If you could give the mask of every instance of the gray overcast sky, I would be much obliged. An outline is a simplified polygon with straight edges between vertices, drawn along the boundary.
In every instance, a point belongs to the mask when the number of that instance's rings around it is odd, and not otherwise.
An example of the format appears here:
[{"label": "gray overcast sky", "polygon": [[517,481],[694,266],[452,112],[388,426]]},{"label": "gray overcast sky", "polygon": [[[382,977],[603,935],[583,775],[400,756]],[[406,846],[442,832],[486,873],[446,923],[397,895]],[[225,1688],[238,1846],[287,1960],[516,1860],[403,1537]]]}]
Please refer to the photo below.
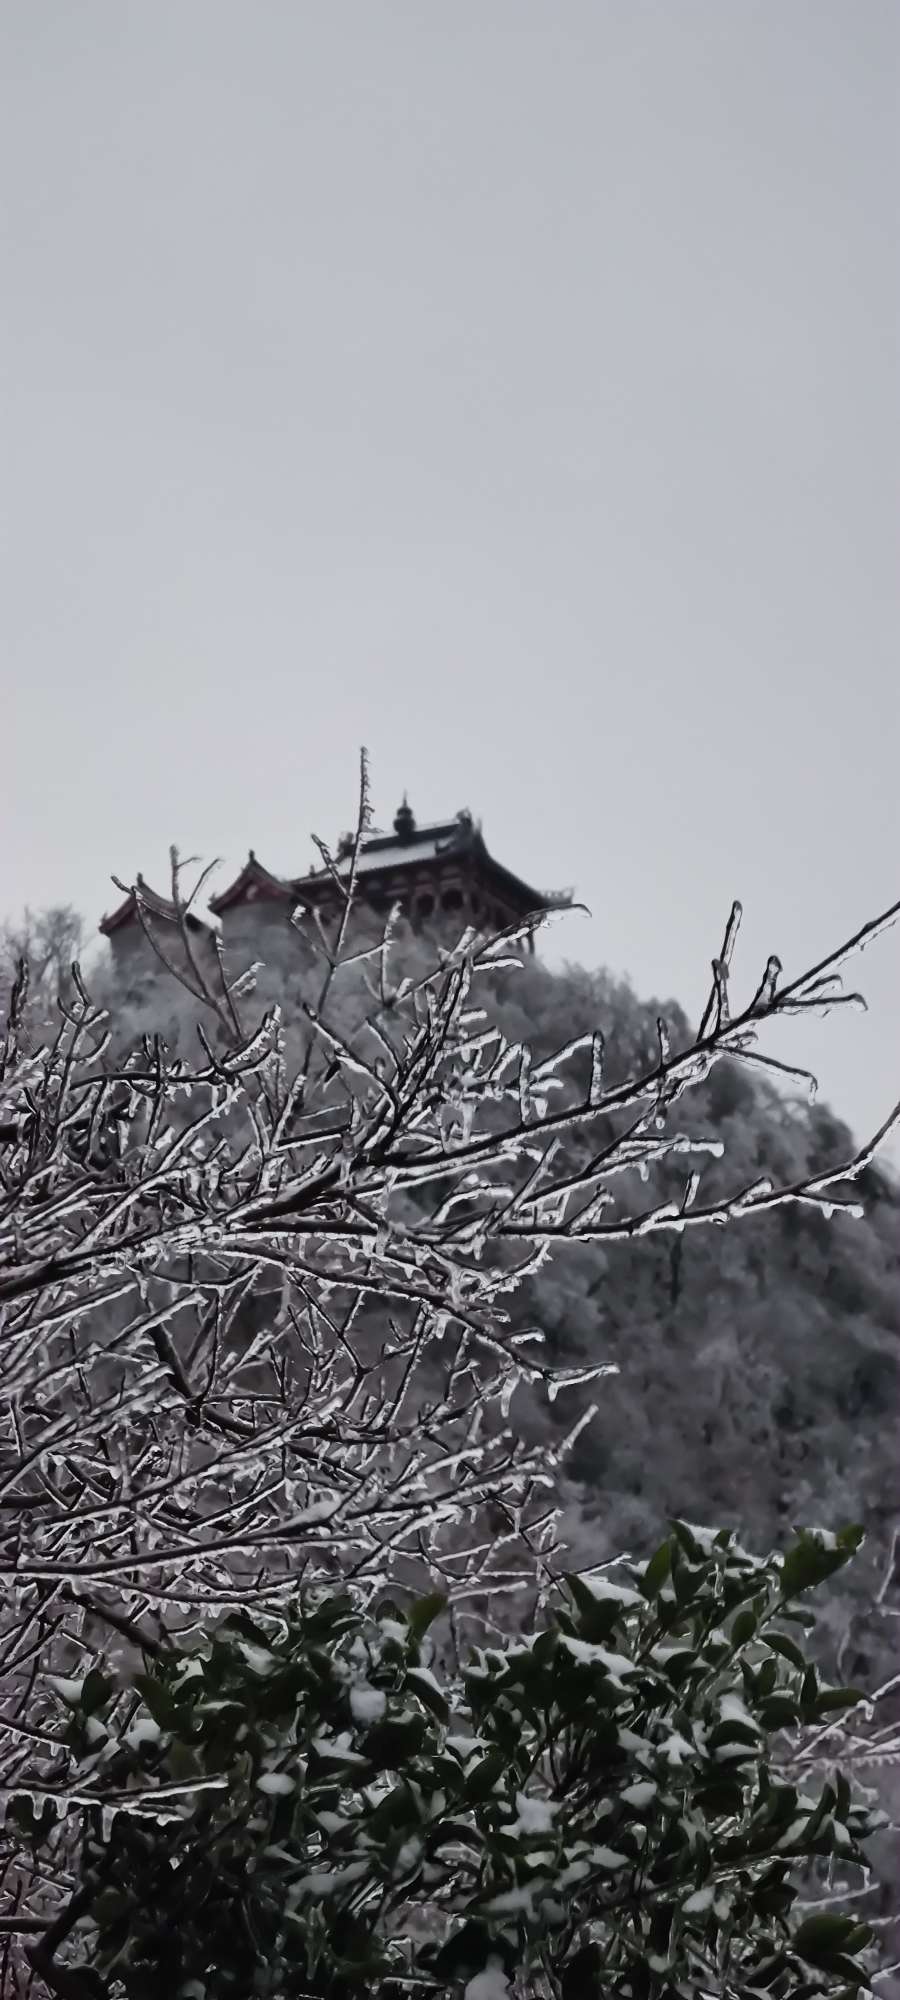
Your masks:
[{"label": "gray overcast sky", "polygon": [[[251,843],[273,869],[294,872],[311,859],[310,830],[333,838],[354,814],[356,745],[370,745],[377,818],[389,820],[405,784],[421,819],[472,806],[499,858],[542,886],[574,882],[594,913],[558,926],[547,954],[605,963],[698,1012],[732,894],[746,903],[739,972],[753,984],[769,948],[797,970],[898,895],[900,397],[897,372],[900,11],[894,0],[419,0],[43,0],[2,10],[0,67],[3,740],[0,911],[71,899],[93,919],[114,901],[109,872],[163,879],[169,840],[237,866]],[[797,1028],[771,1048],[814,1062],[837,1109],[862,1129],[900,1093],[900,937],[895,929],[859,966],[871,1013]]]}]

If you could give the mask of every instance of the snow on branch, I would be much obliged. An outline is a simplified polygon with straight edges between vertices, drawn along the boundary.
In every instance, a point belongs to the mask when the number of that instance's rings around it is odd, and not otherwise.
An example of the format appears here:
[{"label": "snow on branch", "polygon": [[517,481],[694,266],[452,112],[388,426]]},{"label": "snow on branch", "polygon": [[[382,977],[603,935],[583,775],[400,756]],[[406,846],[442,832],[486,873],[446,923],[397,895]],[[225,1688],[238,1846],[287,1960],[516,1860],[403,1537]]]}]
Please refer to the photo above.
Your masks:
[{"label": "snow on branch", "polygon": [[[357,829],[336,940],[317,939],[325,970],[304,1015],[302,1047],[280,1008],[245,1021],[246,978],[195,949],[177,853],[172,856],[172,902],[184,951],[166,963],[201,1010],[196,1059],[152,1035],[130,1044],[75,971],[54,1035],[35,1047],[22,1032],[26,971],[13,984],[0,1056],[0,1570],[6,1606],[0,1626],[0,1675],[10,1692],[0,1724],[0,1789],[26,1787],[30,1744],[23,1721],[42,1722],[35,1673],[174,1626],[183,1631],[223,1606],[284,1604],[298,1588],[349,1576],[369,1596],[390,1580],[445,1589],[453,1606],[485,1607],[504,1592],[552,1586],[559,1473],[582,1420],[554,1445],[526,1443],[508,1419],[519,1385],[550,1394],[603,1376],[606,1365],[558,1371],[535,1339],[512,1335],[501,1299],[557,1249],[746,1219],[786,1203],[857,1212],[849,1191],[900,1113],[852,1158],[786,1185],[764,1180],[703,1200],[703,1165],[718,1146],[678,1127],[679,1104],[723,1056],[754,1061],[759,1030],[772,1019],[853,1002],[838,987],[839,967],[899,914],[897,905],[809,971],[783,984],[774,958],[743,1008],[729,1000],[739,907],[731,915],[699,1033],[680,1048],[662,1021],[653,1065],[619,1083],[606,1082],[601,1025],[538,1062],[491,1022],[491,996],[498,972],[516,969],[541,912],[494,938],[467,934],[429,965],[404,956],[394,924],[363,948],[353,922],[355,862],[370,809],[363,763]],[[680,1193],[634,1205],[634,1183],[664,1166],[684,1172]]]}]

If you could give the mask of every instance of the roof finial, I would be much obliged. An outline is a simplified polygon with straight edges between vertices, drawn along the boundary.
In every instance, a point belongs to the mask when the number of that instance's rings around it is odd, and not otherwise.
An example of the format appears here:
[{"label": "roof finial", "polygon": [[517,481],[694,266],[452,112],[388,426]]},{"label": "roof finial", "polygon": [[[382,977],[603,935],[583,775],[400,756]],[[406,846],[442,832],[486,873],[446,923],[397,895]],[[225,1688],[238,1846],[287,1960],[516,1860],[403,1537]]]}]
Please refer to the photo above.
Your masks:
[{"label": "roof finial", "polygon": [[409,805],[406,791],[404,791],[403,801],[393,821],[394,830],[399,840],[406,842],[410,840],[414,834],[416,829],[415,817]]}]

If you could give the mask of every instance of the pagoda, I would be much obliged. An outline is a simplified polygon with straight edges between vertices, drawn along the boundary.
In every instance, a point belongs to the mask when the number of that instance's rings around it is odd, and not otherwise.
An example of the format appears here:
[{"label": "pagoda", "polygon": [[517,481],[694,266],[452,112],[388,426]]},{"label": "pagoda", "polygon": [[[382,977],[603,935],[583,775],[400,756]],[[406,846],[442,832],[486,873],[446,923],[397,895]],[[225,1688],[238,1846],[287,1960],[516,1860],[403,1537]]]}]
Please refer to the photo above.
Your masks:
[{"label": "pagoda", "polygon": [[[419,825],[405,796],[389,832],[375,830],[361,837],[356,860],[354,903],[356,910],[384,920],[395,906],[414,931],[457,935],[468,926],[492,934],[536,911],[572,905],[572,891],[540,892],[493,857],[470,811],[462,809],[453,819]],[[260,864],[252,850],[237,878],[209,903],[211,911],[221,921],[226,948],[245,927],[255,932],[298,908],[316,915],[326,927],[337,920],[342,908],[341,881],[348,881],[353,867],[354,835],[344,834],[339,841],[333,867],[324,864],[290,880],[273,875]],[[240,914],[253,908],[254,919],[248,928]]]},{"label": "pagoda", "polygon": [[[356,856],[354,908],[357,918],[384,922],[395,906],[413,931],[451,943],[468,927],[493,935],[535,912],[571,906],[572,890],[541,892],[496,859],[488,849],[480,826],[468,810],[460,810],[452,819],[419,825],[405,795],[388,832],[376,829],[362,835]],[[348,882],[353,867],[354,835],[340,837],[334,859],[295,877],[280,876],[265,868],[252,849],[235,879],[208,903],[228,959],[245,953],[264,960],[293,918],[302,931],[305,919],[315,917],[326,930],[337,922],[343,909],[342,882]],[[178,930],[172,903],[150,891],[139,875],[137,881],[142,912],[133,893],[99,925],[118,960],[130,959],[135,943],[147,947],[146,930],[158,933],[163,950]],[[198,951],[214,950],[215,932],[192,914],[187,920]]]},{"label": "pagoda", "polygon": [[[182,972],[190,969],[190,958],[207,970],[215,965],[217,933],[213,927],[189,911],[181,920],[172,900],[154,891],[139,872],[135,884],[112,913],[103,917],[98,926],[100,933],[108,939],[117,971],[128,974],[144,970],[148,955]],[[185,947],[184,930],[190,942]]]}]

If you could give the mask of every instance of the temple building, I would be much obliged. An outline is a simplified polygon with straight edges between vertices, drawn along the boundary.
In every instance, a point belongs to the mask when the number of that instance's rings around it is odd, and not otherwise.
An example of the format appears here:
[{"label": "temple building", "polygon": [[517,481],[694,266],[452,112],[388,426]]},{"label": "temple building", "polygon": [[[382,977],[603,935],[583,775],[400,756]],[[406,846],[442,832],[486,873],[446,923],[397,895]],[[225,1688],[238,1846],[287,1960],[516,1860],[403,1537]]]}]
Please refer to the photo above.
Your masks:
[{"label": "temple building", "polygon": [[135,886],[112,913],[101,918],[98,929],[108,940],[116,970],[129,978],[144,971],[149,962],[167,963],[182,972],[188,970],[191,954],[204,970],[212,968],[216,961],[216,932],[212,926],[188,912],[184,923],[190,943],[189,952],[185,946],[183,929],[171,900],[153,891],[138,872]]},{"label": "temple building", "polygon": [[[452,942],[468,926],[491,934],[538,910],[570,906],[573,891],[539,891],[494,858],[469,810],[460,811],[453,819],[419,826],[405,797],[388,832],[374,830],[362,836],[357,861],[354,907],[360,919],[384,920],[395,904],[414,931]],[[317,915],[326,928],[337,921],[342,904],[339,881],[351,874],[354,837],[348,834],[339,839],[333,870],[324,864],[296,877],[280,877],[264,867],[252,850],[236,878],[209,902],[228,960],[249,956],[264,959],[298,908]],[[138,943],[149,948],[133,895],[99,925],[117,960],[123,961]],[[151,892],[138,876],[145,923],[158,930],[161,942],[178,931],[171,903]],[[211,928],[193,916],[189,920],[198,951],[215,949]]]}]

